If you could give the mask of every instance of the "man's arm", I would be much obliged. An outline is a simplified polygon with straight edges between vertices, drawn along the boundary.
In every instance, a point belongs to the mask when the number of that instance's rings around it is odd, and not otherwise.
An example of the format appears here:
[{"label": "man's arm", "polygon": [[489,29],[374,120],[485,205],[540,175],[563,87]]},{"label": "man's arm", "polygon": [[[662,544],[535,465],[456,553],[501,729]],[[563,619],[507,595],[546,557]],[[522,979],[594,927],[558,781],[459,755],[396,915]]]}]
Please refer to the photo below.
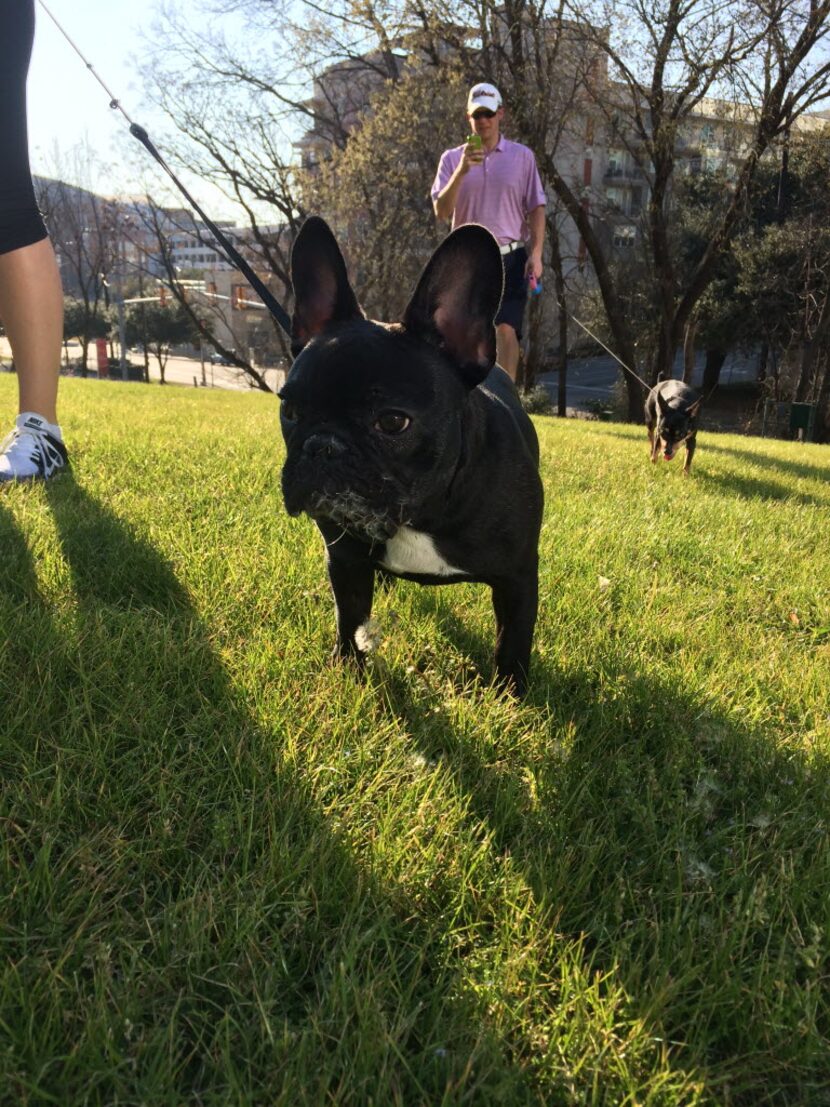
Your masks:
[{"label": "man's arm", "polygon": [[459,190],[463,180],[470,168],[474,165],[483,163],[484,151],[480,148],[465,146],[460,160],[446,185],[433,199],[433,205],[435,214],[438,219],[452,220]]}]

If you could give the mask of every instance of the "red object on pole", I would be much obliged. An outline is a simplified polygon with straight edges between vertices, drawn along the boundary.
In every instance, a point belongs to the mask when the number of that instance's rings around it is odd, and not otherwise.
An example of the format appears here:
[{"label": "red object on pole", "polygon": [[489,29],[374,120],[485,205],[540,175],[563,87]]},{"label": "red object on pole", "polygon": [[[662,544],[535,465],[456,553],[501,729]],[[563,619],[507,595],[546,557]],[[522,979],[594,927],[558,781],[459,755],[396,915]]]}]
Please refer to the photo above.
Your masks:
[{"label": "red object on pole", "polygon": [[99,378],[106,378],[109,374],[109,366],[107,346],[107,340],[104,338],[99,338],[95,340],[96,349],[98,374]]}]

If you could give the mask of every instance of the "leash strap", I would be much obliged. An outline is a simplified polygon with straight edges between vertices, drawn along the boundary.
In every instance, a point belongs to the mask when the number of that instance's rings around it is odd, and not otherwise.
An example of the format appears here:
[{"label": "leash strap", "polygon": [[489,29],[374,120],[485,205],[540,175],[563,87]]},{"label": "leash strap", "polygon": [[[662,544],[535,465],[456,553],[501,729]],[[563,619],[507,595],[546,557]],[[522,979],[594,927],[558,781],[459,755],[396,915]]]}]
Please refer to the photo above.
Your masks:
[{"label": "leash strap", "polygon": [[221,231],[205,213],[166,163],[143,127],[135,123],[130,123],[130,133],[141,142],[157,163],[161,166],[198,214],[221,246],[227,260],[243,273],[285,333],[291,337],[291,321],[286,311],[247,262]]},{"label": "leash strap", "polygon": [[584,332],[590,336],[595,341],[624,369],[640,383],[647,392],[651,390],[651,386],[649,385],[598,338],[588,327],[569,312],[568,313],[569,317],[580,326]]},{"label": "leash strap", "polygon": [[[639,381],[646,391],[649,392],[652,386],[649,385],[604,344],[588,327],[569,312],[570,318],[575,322],[613,358],[618,362],[620,366],[628,372]],[[701,402],[701,407],[705,405],[718,386],[718,382],[716,382]]]}]

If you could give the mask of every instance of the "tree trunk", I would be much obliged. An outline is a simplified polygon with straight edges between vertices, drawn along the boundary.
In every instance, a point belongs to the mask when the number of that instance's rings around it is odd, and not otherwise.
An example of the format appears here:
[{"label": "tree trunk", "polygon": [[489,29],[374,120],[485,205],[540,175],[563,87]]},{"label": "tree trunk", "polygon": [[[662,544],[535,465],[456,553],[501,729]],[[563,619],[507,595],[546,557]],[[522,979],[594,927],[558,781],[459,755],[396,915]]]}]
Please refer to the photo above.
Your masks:
[{"label": "tree trunk", "polygon": [[805,338],[802,344],[799,374],[794,397],[795,402],[805,402],[812,376],[817,352],[828,330],[828,324],[830,324],[830,311],[828,307],[830,303],[830,297],[825,296],[818,321],[812,336]]},{"label": "tree trunk", "polygon": [[[627,365],[636,371],[636,347],[624,306],[618,294],[601,241],[593,226],[589,206],[582,203],[559,172],[552,156],[546,153],[542,159],[545,175],[576,227],[590,257],[614,342],[616,355]],[[628,397],[628,408],[627,417],[632,421],[641,422],[644,397],[641,384],[623,369]]]},{"label": "tree trunk", "polygon": [[519,348],[516,369],[515,385],[518,392],[523,393],[527,392],[525,385],[525,372],[526,360],[523,347],[520,344]]},{"label": "tree trunk", "polygon": [[565,419],[567,413],[567,380],[568,358],[568,319],[565,311],[561,309],[559,321],[559,361],[557,393],[557,415]]},{"label": "tree trunk", "polygon": [[756,380],[760,383],[765,382],[767,375],[767,367],[769,356],[769,344],[765,339],[760,346]]},{"label": "tree trunk", "polygon": [[658,334],[658,342],[650,373],[645,379],[653,386],[660,379],[669,379],[673,376],[675,359],[678,345],[672,326],[668,323],[663,323]]},{"label": "tree trunk", "polygon": [[814,441],[819,442],[826,442],[828,438],[828,430],[830,426],[830,381],[830,356],[825,345],[824,357],[819,373],[819,384],[814,429]]},{"label": "tree trunk", "polygon": [[697,327],[697,320],[693,316],[686,324],[684,339],[684,357],[683,382],[687,384],[691,385],[693,379],[695,367],[695,358],[696,350],[695,343]]},{"label": "tree trunk", "polygon": [[528,311],[529,329],[527,353],[523,361],[523,392],[528,393],[535,387],[538,376],[539,368],[543,361],[544,353],[544,317],[543,306],[539,296],[532,296]]},{"label": "tree trunk", "polygon": [[548,219],[549,238],[551,242],[551,266],[553,274],[558,317],[558,352],[557,416],[564,418],[567,413],[567,375],[568,353],[568,319],[564,271],[557,228],[554,219]]},{"label": "tree trunk", "polygon": [[706,357],[703,376],[702,387],[704,395],[708,396],[709,392],[718,384],[721,370],[726,359],[727,351],[716,348],[706,349]]},{"label": "tree trunk", "polygon": [[802,344],[800,358],[799,373],[794,393],[794,402],[799,403],[805,402],[815,359],[815,341],[807,338]]}]

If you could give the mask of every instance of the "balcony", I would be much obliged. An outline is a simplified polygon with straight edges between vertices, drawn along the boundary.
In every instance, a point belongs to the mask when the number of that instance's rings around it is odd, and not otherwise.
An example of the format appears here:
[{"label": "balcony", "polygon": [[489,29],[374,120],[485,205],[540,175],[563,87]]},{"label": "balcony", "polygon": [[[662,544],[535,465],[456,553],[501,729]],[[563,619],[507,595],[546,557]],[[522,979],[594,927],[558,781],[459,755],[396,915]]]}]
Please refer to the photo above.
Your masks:
[{"label": "balcony", "polygon": [[631,166],[609,165],[606,169],[603,175],[603,181],[607,183],[612,183],[615,185],[622,185],[640,183],[644,180],[644,175],[641,169],[636,166]]}]

